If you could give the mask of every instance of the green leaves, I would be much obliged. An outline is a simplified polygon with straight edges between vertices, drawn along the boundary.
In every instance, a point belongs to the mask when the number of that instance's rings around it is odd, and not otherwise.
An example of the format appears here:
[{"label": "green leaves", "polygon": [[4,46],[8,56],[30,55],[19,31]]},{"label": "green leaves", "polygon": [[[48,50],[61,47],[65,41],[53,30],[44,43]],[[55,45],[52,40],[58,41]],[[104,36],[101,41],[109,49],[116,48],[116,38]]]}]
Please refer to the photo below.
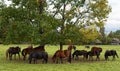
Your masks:
[{"label": "green leaves", "polygon": [[69,44],[65,42],[70,39],[73,44],[82,44],[83,41],[84,43],[84,38],[86,38],[87,41],[85,41],[86,42],[92,41],[96,38],[98,33],[97,34],[95,30],[89,33],[93,35],[91,35],[85,36],[87,35],[83,32],[89,31],[86,29],[91,29],[91,26],[95,26],[95,28],[99,27],[103,27],[108,15],[111,11],[111,8],[108,4],[107,0],[88,0],[90,1],[84,0],[47,0],[47,3],[46,0],[9,0],[13,2],[12,3],[11,5],[7,7],[5,4],[5,3],[0,4],[1,5],[0,14],[0,33],[2,33],[1,37],[4,42],[12,43],[16,43],[27,42],[37,44],[37,43],[46,44],[57,44],[60,42],[67,44]]}]

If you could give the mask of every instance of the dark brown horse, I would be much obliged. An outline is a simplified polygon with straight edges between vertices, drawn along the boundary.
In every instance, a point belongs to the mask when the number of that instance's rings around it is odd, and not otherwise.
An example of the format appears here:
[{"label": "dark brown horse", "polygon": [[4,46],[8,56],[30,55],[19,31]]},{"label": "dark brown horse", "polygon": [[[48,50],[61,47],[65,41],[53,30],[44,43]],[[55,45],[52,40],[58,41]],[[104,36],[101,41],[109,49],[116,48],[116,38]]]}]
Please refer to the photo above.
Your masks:
[{"label": "dark brown horse", "polygon": [[87,59],[89,55],[89,60],[92,59],[93,61],[93,56],[96,56],[96,60],[100,60],[100,58],[99,58],[101,51],[102,53],[102,48],[98,47],[92,47],[90,52],[89,50],[87,53]]},{"label": "dark brown horse", "polygon": [[30,54],[30,53],[34,51],[34,52],[38,52],[45,51],[44,46],[40,46],[33,48],[33,46],[30,46],[22,50],[23,61],[24,60],[26,60],[26,56]]},{"label": "dark brown horse", "polygon": [[[72,57],[73,59],[78,60],[79,59],[79,56],[83,56],[83,60],[86,59],[87,56],[87,51],[86,50],[77,50],[73,52]],[[76,56],[76,57],[75,56]],[[75,57],[75,58],[74,58]]]},{"label": "dark brown horse", "polygon": [[21,50],[20,47],[16,46],[18,47],[8,47],[10,48],[6,50],[6,59],[8,59],[8,56],[11,61],[12,59],[12,55],[14,55],[15,60],[16,58],[16,54],[18,54],[20,60],[20,54]]}]

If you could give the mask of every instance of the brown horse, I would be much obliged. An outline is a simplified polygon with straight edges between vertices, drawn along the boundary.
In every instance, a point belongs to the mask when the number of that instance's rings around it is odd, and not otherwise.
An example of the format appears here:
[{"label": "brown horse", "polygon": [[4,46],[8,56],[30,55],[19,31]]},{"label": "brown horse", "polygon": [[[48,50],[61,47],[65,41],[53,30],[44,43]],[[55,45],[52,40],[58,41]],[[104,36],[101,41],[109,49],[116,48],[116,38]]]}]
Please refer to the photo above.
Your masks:
[{"label": "brown horse", "polygon": [[52,59],[54,63],[58,63],[59,59],[61,62],[62,63],[63,63],[63,59],[67,59],[67,62],[70,63],[71,63],[71,51],[72,49],[76,50],[76,47],[72,45],[68,46],[68,49],[66,50],[57,50],[53,56]]},{"label": "brown horse", "polygon": [[58,63],[59,59],[60,60],[62,64],[63,62],[63,58],[65,58],[65,55],[63,50],[57,50],[54,54],[52,58],[52,60],[54,63]]},{"label": "brown horse", "polygon": [[45,51],[44,46],[40,46],[33,48],[33,46],[30,46],[22,50],[23,61],[24,60],[26,60],[26,56],[30,54],[30,53],[34,51],[37,52]]},{"label": "brown horse", "polygon": [[14,57],[16,60],[16,54],[18,54],[20,60],[20,54],[19,54],[21,51],[20,47],[16,46],[18,47],[8,47],[10,48],[6,50],[6,58],[7,60],[9,55],[9,59],[12,60],[12,56],[14,53]]},{"label": "brown horse", "polygon": [[29,45],[31,46],[29,46],[26,48],[22,50],[23,61],[24,60],[25,60],[27,55],[31,53],[33,50],[33,46]]},{"label": "brown horse", "polygon": [[100,52],[101,53],[102,52],[102,48],[100,47],[92,47],[91,50],[95,56],[96,52]]},{"label": "brown horse", "polygon": [[96,56],[96,60],[100,60],[100,58],[99,58],[101,51],[102,53],[102,48],[98,47],[93,47],[92,46],[91,51],[87,52],[87,59],[89,54],[89,60],[92,59],[93,61],[93,56]]}]

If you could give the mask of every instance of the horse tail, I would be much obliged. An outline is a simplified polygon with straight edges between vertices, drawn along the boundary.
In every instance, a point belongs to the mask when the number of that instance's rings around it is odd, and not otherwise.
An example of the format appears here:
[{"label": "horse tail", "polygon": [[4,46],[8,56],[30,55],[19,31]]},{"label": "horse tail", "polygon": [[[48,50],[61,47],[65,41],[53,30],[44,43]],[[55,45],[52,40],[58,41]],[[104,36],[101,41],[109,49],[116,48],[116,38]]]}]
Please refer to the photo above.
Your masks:
[{"label": "horse tail", "polygon": [[117,57],[118,59],[119,57],[117,53],[116,51],[115,54]]},{"label": "horse tail", "polygon": [[8,55],[9,53],[7,49],[6,54],[6,59],[8,59]]},{"label": "horse tail", "polygon": [[24,54],[25,50],[23,49],[21,53],[22,53],[22,56],[25,56],[25,52]]},{"label": "horse tail", "polygon": [[73,60],[74,59],[75,51],[72,55]]},{"label": "horse tail", "polygon": [[30,65],[32,61],[32,54],[30,54],[28,58],[29,62]]},{"label": "horse tail", "polygon": [[48,53],[46,51],[46,64],[48,61]]}]

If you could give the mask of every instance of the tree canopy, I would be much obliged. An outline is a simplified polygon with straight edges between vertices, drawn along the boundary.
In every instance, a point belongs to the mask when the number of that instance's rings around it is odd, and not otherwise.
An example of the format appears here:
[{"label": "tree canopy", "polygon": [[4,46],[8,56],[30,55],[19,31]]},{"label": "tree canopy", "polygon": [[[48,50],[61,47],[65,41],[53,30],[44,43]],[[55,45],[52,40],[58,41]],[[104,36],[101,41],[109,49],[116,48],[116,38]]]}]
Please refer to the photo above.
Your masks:
[{"label": "tree canopy", "polygon": [[103,27],[107,19],[108,15],[111,11],[111,7],[108,5],[108,1],[106,0],[8,0],[12,2],[11,3],[8,7],[5,3],[5,0],[1,0],[3,1],[0,4],[0,36],[1,34],[0,40],[4,42],[5,43],[22,43],[24,42],[36,44],[60,44],[61,47],[61,49],[63,44],[79,44],[88,43],[95,40],[98,36],[98,32],[97,29]]}]

